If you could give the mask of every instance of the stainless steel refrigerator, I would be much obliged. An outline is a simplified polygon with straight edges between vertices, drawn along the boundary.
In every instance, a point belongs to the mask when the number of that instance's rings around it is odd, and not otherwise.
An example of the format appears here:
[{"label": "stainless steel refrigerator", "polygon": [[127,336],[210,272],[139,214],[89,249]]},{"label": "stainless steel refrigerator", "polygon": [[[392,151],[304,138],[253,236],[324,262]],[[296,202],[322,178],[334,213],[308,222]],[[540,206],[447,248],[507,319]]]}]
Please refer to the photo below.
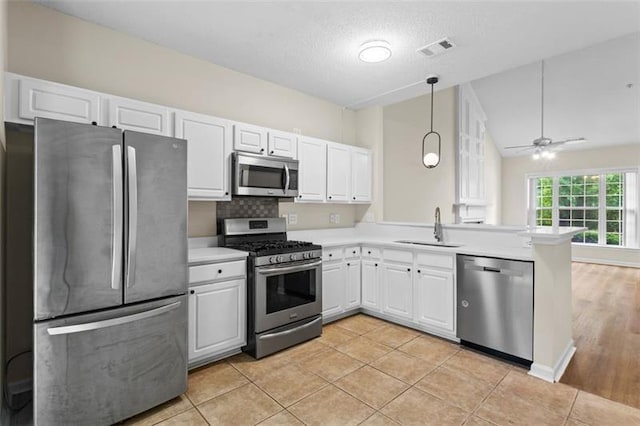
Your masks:
[{"label": "stainless steel refrigerator", "polygon": [[111,424],[146,410],[183,393],[187,386],[187,222],[186,141],[111,128],[36,118],[34,127],[7,124],[7,227],[13,230],[7,235],[8,251],[14,247],[30,257],[28,269],[23,265],[8,267],[7,289],[17,286],[33,286],[31,329],[33,333],[33,410],[35,425],[86,424]]}]

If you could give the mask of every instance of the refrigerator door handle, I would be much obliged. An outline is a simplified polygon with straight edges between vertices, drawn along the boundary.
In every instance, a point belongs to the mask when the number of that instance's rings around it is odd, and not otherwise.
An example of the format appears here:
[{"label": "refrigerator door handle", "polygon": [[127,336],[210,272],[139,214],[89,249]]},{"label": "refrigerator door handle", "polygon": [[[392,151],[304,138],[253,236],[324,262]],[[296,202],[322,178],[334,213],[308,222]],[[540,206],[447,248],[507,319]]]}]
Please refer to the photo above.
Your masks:
[{"label": "refrigerator door handle", "polygon": [[112,260],[111,283],[111,288],[115,290],[120,289],[122,267],[123,233],[123,181],[122,158],[122,152],[121,145],[112,145],[112,227]]},{"label": "refrigerator door handle", "polygon": [[120,325],[156,316],[173,310],[177,308],[182,304],[181,300],[173,303],[146,311],[130,315],[106,320],[66,326],[48,328],[46,332],[50,335],[64,335],[88,331],[106,328]]},{"label": "refrigerator door handle", "polygon": [[128,222],[128,248],[126,273],[127,287],[130,288],[134,286],[135,282],[136,249],[137,231],[138,202],[137,193],[137,180],[136,157],[136,149],[128,145],[127,150],[128,180],[128,195],[129,199]]}]

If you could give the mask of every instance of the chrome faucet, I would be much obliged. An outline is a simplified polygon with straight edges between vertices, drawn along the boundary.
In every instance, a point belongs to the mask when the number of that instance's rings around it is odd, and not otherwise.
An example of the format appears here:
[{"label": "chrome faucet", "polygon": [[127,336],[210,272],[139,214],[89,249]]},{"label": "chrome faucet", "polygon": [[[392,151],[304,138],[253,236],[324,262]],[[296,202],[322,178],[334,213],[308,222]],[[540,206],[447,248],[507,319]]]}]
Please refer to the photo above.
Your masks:
[{"label": "chrome faucet", "polygon": [[443,242],[442,224],[441,223],[440,211],[439,207],[436,207],[435,212],[434,234],[435,239],[439,242]]}]

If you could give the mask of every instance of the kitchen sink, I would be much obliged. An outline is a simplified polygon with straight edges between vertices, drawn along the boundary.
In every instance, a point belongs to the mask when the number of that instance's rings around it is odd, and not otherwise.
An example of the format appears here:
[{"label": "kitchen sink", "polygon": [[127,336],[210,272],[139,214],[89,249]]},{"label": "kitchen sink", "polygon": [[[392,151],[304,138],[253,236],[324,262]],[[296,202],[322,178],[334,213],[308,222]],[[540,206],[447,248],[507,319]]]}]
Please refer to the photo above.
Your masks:
[{"label": "kitchen sink", "polygon": [[421,245],[427,246],[442,247],[446,247],[450,248],[459,247],[462,245],[460,244],[450,244],[438,242],[415,241],[406,240],[398,240],[393,242],[398,243],[408,244]]}]

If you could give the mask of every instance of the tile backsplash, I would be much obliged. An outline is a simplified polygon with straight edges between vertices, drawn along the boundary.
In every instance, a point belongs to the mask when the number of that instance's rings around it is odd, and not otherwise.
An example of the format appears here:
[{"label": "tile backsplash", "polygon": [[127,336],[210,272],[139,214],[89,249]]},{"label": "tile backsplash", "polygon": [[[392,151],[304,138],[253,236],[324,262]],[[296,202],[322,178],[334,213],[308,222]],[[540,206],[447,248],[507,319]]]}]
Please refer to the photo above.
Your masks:
[{"label": "tile backsplash", "polygon": [[230,218],[270,218],[279,216],[278,199],[274,197],[245,197],[237,196],[228,202],[218,202],[216,205],[216,214],[218,225],[218,230],[222,229],[221,223],[223,219]]}]

